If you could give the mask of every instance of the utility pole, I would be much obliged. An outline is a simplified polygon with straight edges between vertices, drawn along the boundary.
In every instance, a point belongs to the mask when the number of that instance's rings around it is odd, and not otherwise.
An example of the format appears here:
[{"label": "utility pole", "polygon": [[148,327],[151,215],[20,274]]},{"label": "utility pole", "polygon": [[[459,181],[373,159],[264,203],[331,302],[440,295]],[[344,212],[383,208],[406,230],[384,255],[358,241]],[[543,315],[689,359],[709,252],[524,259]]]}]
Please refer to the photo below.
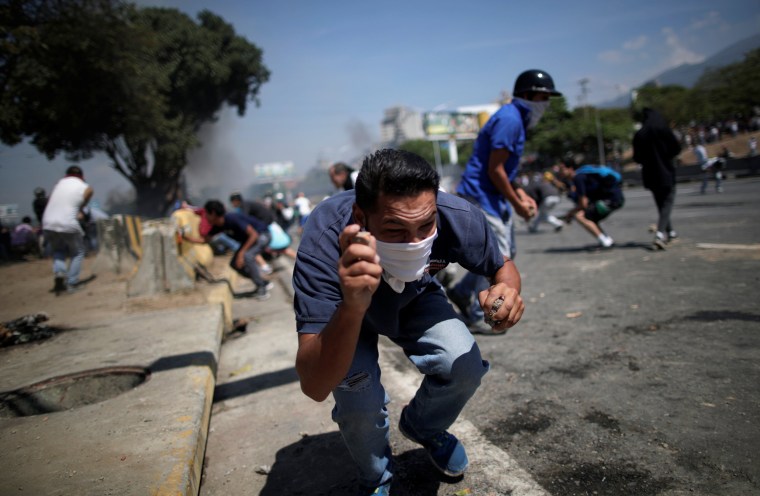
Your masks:
[{"label": "utility pole", "polygon": [[[597,136],[598,158],[600,165],[605,165],[606,161],[604,149],[604,145],[601,125],[598,114],[598,110],[594,107],[594,113],[596,132]],[[579,102],[584,108],[584,117],[588,119],[588,110],[589,106],[587,102],[588,90],[587,86],[589,82],[589,78],[584,78],[578,81],[581,88],[581,94],[579,97]]]}]

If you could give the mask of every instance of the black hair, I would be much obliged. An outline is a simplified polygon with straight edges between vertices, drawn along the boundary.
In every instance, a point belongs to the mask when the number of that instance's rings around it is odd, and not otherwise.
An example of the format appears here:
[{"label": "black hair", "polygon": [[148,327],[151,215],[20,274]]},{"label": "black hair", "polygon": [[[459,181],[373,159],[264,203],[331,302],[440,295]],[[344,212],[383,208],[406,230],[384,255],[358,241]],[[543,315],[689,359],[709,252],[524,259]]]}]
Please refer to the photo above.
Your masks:
[{"label": "black hair", "polygon": [[243,201],[242,194],[238,192],[235,192],[230,195],[229,199],[231,202],[234,201]]},{"label": "black hair", "polygon": [[66,171],[66,175],[70,175],[82,177],[83,176],[83,172],[81,168],[80,167],[75,165],[72,165],[68,167]]},{"label": "black hair", "polygon": [[212,214],[219,216],[224,216],[226,212],[224,205],[220,201],[216,200],[208,200],[204,206],[204,209],[207,213]]},{"label": "black hair", "polygon": [[338,162],[334,164],[331,167],[334,173],[349,173],[354,172],[354,169],[346,164],[342,162]]},{"label": "black hair", "polygon": [[564,155],[561,161],[565,166],[571,168],[575,170],[580,167],[580,162],[576,156],[573,153],[569,152]]},{"label": "black hair", "polygon": [[357,206],[366,212],[372,211],[376,205],[378,197],[381,193],[392,196],[403,197],[414,196],[424,191],[431,191],[437,196],[440,180],[436,171],[420,156],[407,151],[390,149],[382,149],[365,157],[355,185]]},{"label": "black hair", "polygon": [[22,218],[22,222],[24,223],[31,224],[32,220],[31,221],[31,217],[27,216],[25,216]]}]

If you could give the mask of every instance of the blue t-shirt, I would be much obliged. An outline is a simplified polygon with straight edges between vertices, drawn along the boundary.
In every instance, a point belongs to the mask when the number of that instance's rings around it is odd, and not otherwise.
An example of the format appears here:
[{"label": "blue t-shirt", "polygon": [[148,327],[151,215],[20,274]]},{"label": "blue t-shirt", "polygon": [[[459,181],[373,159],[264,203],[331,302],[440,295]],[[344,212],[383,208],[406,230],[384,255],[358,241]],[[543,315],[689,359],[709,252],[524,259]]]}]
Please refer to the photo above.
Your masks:
[{"label": "blue t-shirt", "polygon": [[620,175],[615,171],[604,166],[597,166],[585,165],[578,168],[573,179],[573,184],[576,188],[569,195],[572,200],[576,202],[583,196],[587,197],[589,201],[593,202],[601,200],[618,199],[622,197],[622,191],[620,187],[619,179]]},{"label": "blue t-shirt", "polygon": [[250,226],[258,233],[267,233],[268,229],[266,224],[257,218],[247,215],[235,212],[227,212],[224,217],[224,222],[223,226],[213,226],[209,234],[211,236],[223,232],[235,240],[242,244],[248,239],[247,227]]},{"label": "blue t-shirt", "polygon": [[495,113],[491,117],[480,131],[474,145],[472,155],[467,164],[457,189],[457,193],[474,201],[484,210],[490,214],[504,219],[508,218],[511,212],[511,207],[508,202],[495,187],[488,175],[488,165],[491,152],[496,149],[505,149],[509,151],[509,157],[504,167],[510,182],[515,179],[519,170],[519,162],[523,152],[525,141],[525,119],[530,111],[517,100],[509,104],[504,105]]},{"label": "blue t-shirt", "polygon": [[[433,319],[442,317],[434,313],[440,309],[452,318],[457,317],[451,306],[446,303],[445,296],[434,274],[450,263],[458,263],[468,270],[481,275],[493,275],[504,263],[497,241],[480,210],[462,198],[438,191],[437,204],[437,224],[438,236],[433,244],[428,269],[420,280],[406,283],[403,293],[396,293],[383,279],[375,293],[362,325],[362,329],[393,337],[404,335],[403,324],[408,319],[426,315]],[[319,333],[330,320],[342,298],[337,263],[341,254],[338,241],[339,235],[347,225],[356,223],[351,212],[356,197],[353,189],[322,201],[311,213],[300,243],[293,275],[294,305],[298,332]],[[438,307],[427,298],[439,299],[446,307]]]}]

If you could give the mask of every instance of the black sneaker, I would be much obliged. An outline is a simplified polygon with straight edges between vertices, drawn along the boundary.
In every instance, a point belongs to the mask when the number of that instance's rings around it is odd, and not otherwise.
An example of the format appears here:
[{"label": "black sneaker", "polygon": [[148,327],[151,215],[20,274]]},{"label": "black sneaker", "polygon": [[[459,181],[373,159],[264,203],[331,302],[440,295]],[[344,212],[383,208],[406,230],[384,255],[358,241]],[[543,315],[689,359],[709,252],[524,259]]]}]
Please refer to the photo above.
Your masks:
[{"label": "black sneaker", "polygon": [[56,276],[54,280],[54,285],[53,292],[57,295],[61,294],[67,290],[67,286],[65,282],[65,278],[60,276]]}]

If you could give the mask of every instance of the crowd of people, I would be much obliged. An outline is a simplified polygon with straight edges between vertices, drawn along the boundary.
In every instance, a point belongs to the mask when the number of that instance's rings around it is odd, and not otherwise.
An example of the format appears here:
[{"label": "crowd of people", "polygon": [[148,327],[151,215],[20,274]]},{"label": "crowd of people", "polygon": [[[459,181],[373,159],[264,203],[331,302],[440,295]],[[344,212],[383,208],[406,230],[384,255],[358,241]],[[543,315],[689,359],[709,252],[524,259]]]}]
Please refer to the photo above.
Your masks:
[{"label": "crowd of people", "polygon": [[[226,202],[209,198],[202,206],[181,202],[173,213],[181,243],[206,247],[213,254],[231,253],[230,267],[255,285],[252,297],[263,302],[271,297],[273,262],[279,255],[293,259],[294,310],[298,335],[296,367],[303,393],[320,402],[332,394],[335,404],[332,415],[359,470],[363,494],[388,494],[396,470],[391,450],[387,393],[383,387],[378,360],[378,336],[383,335],[399,346],[423,377],[421,385],[398,419],[400,433],[423,447],[437,469],[447,476],[462,476],[469,464],[465,446],[448,430],[477,389],[490,366],[481,354],[473,334],[502,335],[519,322],[526,307],[521,297],[521,277],[513,262],[518,253],[514,231],[520,218],[534,234],[546,222],[556,233],[575,221],[605,250],[616,243],[600,224],[626,203],[619,171],[568,155],[548,171],[521,175],[521,159],[530,128],[536,127],[553,96],[561,95],[547,71],[527,69],[515,79],[512,100],[497,110],[482,127],[455,191],[441,191],[439,175],[424,159],[407,151],[383,149],[366,156],[359,170],[339,161],[326,171],[336,192],[314,205],[303,192],[290,199],[282,191],[257,199],[246,199],[241,192],[231,192]],[[77,291],[82,261],[87,251],[88,204],[93,194],[80,167],[71,165],[48,197],[44,189],[36,188],[33,206],[40,228],[33,227],[30,216],[4,235],[10,253],[52,254],[55,294]],[[713,140],[713,131],[687,145],[656,110],[647,108],[641,113],[641,127],[633,138],[633,159],[640,164],[644,187],[652,192],[658,218],[651,249],[663,250],[678,236],[671,219],[676,192],[675,161],[683,146],[692,146],[705,173],[702,192],[712,177],[721,191],[720,162],[709,160],[702,144]],[[455,284],[442,284],[439,275],[456,263],[466,272]],[[565,195],[573,205],[561,215],[555,211]],[[725,123],[730,133],[741,131],[736,121]],[[293,238],[297,232],[300,240],[296,251]],[[731,157],[725,148],[721,158]]]},{"label": "crowd of people", "polygon": [[[614,247],[614,239],[600,224],[625,204],[621,174],[609,166],[587,163],[570,153],[549,170],[531,174],[521,173],[521,160],[529,130],[538,124],[552,97],[561,95],[547,71],[527,69],[514,80],[513,99],[498,109],[480,129],[470,157],[454,192],[441,191],[439,174],[419,156],[402,150],[381,149],[365,157],[359,171],[340,161],[326,171],[336,192],[314,206],[303,192],[290,199],[282,191],[254,200],[232,191],[226,202],[210,198],[201,206],[181,202],[173,213],[180,243],[207,248],[211,256],[230,252],[230,267],[255,285],[250,295],[261,302],[271,298],[273,262],[279,255],[293,259],[294,308],[298,338],[296,368],[304,394],[318,401],[334,396],[333,417],[359,470],[364,494],[388,494],[395,469],[389,441],[388,396],[382,385],[378,359],[378,335],[384,335],[401,348],[424,377],[419,388],[398,419],[400,433],[424,447],[434,465],[446,476],[462,476],[469,464],[464,445],[448,430],[477,389],[490,366],[480,353],[474,334],[503,334],[519,322],[524,311],[520,275],[513,262],[518,253],[514,231],[520,218],[534,234],[546,222],[557,233],[574,221],[592,236],[601,250]],[[36,188],[33,207],[40,229],[27,216],[11,231],[3,232],[9,254],[52,255],[55,293],[74,292],[81,286],[80,269],[88,247],[88,204],[93,194],[80,167],[71,165],[48,197],[44,189]],[[737,135],[741,129],[736,121],[679,135],[656,110],[647,108],[641,114],[641,127],[633,137],[633,159],[640,164],[644,188],[650,189],[659,215],[651,248],[663,251],[677,236],[671,217],[676,191],[674,160],[685,146],[692,146],[705,174],[701,192],[713,178],[721,191],[720,161],[708,158],[703,144],[719,139],[722,129]],[[439,276],[453,263],[463,267],[464,275],[454,284],[442,284]],[[565,195],[573,204],[565,213],[554,212]],[[200,254],[195,259],[202,265],[209,257]],[[297,251],[292,242],[296,232],[300,238]],[[721,160],[730,158],[725,148]]]},{"label": "crowd of people", "polygon": [[679,126],[673,126],[673,132],[683,148],[688,148],[692,146],[716,143],[729,136],[733,138],[760,130],[760,117],[756,116],[746,118],[728,118],[705,124],[694,122]]}]

